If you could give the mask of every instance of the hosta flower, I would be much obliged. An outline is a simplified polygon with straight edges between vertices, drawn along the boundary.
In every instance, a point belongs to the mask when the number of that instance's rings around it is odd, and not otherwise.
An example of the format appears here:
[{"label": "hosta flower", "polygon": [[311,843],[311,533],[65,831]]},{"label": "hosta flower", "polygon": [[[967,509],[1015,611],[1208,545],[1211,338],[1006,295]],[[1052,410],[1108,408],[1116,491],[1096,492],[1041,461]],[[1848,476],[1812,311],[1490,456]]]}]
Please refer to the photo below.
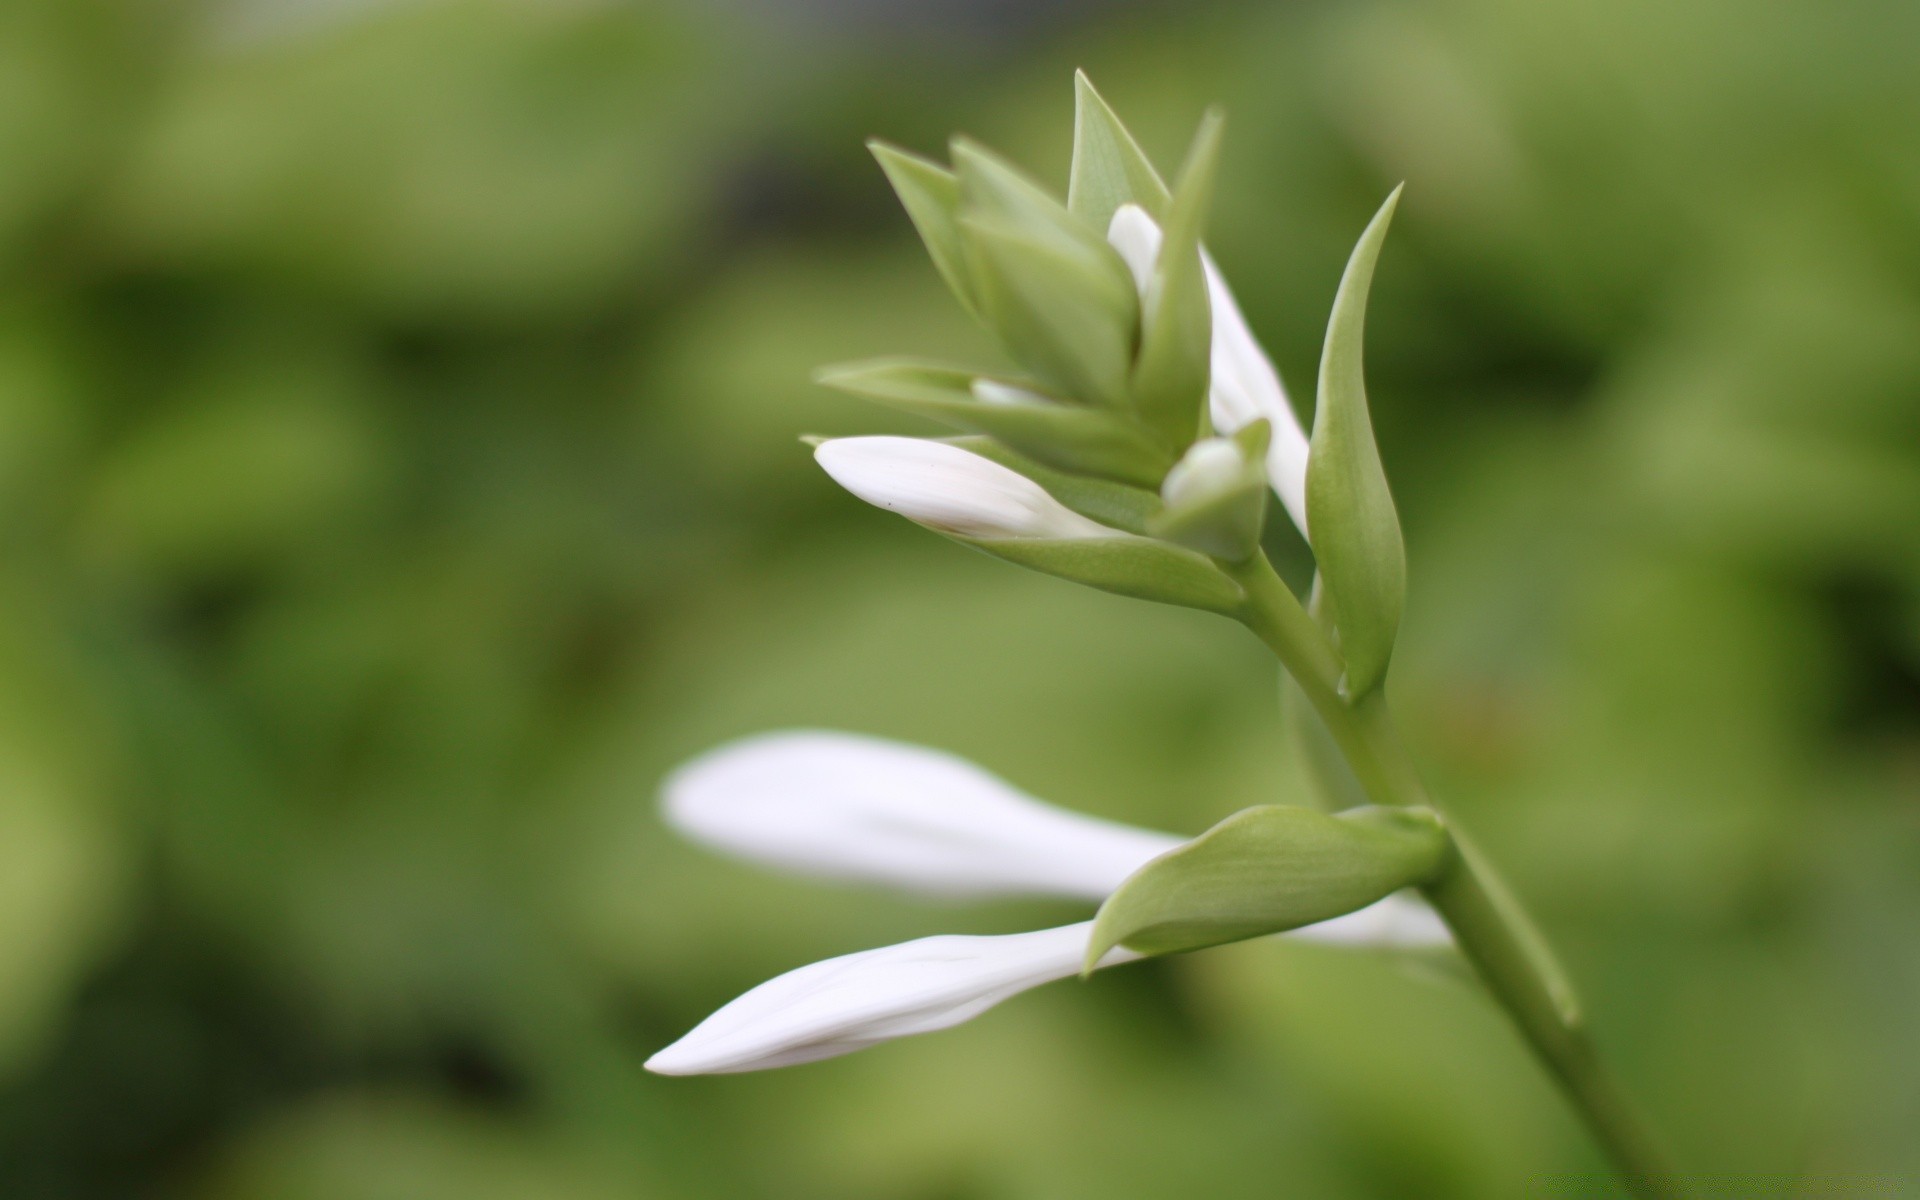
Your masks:
[{"label": "hosta flower", "polygon": [[[1183,844],[1180,838],[1075,814],[1044,804],[964,760],[933,750],[851,734],[799,731],[753,736],[711,751],[671,774],[664,787],[664,810],[671,825],[703,844],[757,862],[813,876],[889,885],[916,892],[948,896],[1047,895],[1099,902],[1148,861]],[[794,1064],[848,1053],[873,1043],[955,1025],[1028,988],[1079,972],[1092,923],[1008,936],[936,936],[814,963],[768,981],[727,1005],[649,1062],[650,1069],[667,1074],[734,1072]],[[1353,944],[1419,946],[1445,943],[1447,933],[1420,902],[1395,895],[1354,913],[1297,931],[1293,936]],[[1139,956],[1118,948],[1102,959],[1102,967]]]},{"label": "hosta flower", "polygon": [[[1309,441],[1288,400],[1275,367],[1252,334],[1224,278],[1211,256],[1203,250],[1201,256],[1207,282],[1211,321],[1209,414],[1216,431],[1231,435],[1259,418],[1270,420],[1272,432],[1267,459],[1269,480],[1301,533],[1307,532],[1306,473]],[[1162,240],[1161,229],[1139,205],[1126,204],[1115,210],[1107,238],[1127,263],[1143,293],[1149,285]]]},{"label": "hosta flower", "polygon": [[835,481],[861,499],[940,532],[972,539],[1077,539],[1127,536],[1068,509],[1026,476],[959,447],[943,442],[896,436],[869,436],[832,439],[817,446],[814,457]]},{"label": "hosta flower", "polygon": [[[770,980],[722,1007],[675,1043],[654,1055],[645,1065],[654,1072],[669,1075],[731,1073],[806,1063],[849,1053],[886,1040],[947,1028],[972,1018],[1018,992],[1080,972],[1092,921],[1067,926],[1003,936],[935,936],[813,963]],[[1137,958],[1136,954],[1119,947],[1103,958],[1102,967]]]}]

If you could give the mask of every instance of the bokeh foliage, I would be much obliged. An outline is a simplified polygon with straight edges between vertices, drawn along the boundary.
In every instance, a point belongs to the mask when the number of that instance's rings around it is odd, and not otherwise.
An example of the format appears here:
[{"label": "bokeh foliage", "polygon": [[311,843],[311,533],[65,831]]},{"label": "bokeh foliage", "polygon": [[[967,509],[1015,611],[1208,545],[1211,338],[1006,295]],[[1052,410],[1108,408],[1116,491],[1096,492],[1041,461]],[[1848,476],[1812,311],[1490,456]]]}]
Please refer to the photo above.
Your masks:
[{"label": "bokeh foliage", "polygon": [[1210,245],[1302,398],[1346,249],[1392,184],[1408,186],[1373,296],[1368,387],[1410,545],[1410,598],[1391,690],[1434,781],[1562,939],[1609,1046],[1684,1160],[1737,1196],[1920,1194],[1920,109],[1920,8],[1886,1],[1606,0],[1083,5],[1072,20],[958,37],[822,21],[804,8],[465,0],[325,5],[16,0],[0,9],[0,1096],[0,1193],[13,1197],[616,1198],[1480,1197],[1611,1194],[1593,1154],[1485,1003],[1460,981],[1315,949],[1260,942],[1046,988],[960,1030],[765,1077],[661,1081],[637,1064],[724,998],[807,959],[930,932],[1011,930],[1069,914],[1043,905],[959,911],[765,877],[669,840],[651,810],[660,772],[719,738],[781,724],[843,726],[957,749],[1058,802],[1188,833],[1295,786],[1262,655],[1227,623],[1084,592],[967,554],[849,501],[812,467],[794,435],[919,428],[807,383],[816,364],[898,350],[993,361],[946,299],[860,141],[873,133],[928,151],[962,128],[1063,180],[1075,66],[1085,66],[1165,167],[1209,102],[1231,114]]}]

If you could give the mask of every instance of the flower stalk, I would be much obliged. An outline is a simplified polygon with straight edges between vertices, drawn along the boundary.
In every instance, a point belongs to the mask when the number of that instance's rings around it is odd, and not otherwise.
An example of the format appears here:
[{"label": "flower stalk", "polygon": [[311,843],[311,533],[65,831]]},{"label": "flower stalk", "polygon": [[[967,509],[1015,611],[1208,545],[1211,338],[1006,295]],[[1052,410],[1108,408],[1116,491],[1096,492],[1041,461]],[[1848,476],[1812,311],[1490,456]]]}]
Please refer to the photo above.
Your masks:
[{"label": "flower stalk", "polygon": [[[1451,852],[1435,878],[1419,889],[1451,931],[1463,954],[1582,1118],[1633,1194],[1646,1200],[1676,1200],[1684,1194],[1664,1155],[1595,1051],[1572,985],[1524,908],[1450,820]],[[1225,564],[1249,597],[1238,618],[1268,646],[1297,683],[1333,737],[1368,796],[1375,804],[1440,810],[1429,797],[1394,726],[1382,692],[1377,689],[1350,703],[1343,690],[1344,667],[1337,649],[1261,553],[1241,564]]]}]

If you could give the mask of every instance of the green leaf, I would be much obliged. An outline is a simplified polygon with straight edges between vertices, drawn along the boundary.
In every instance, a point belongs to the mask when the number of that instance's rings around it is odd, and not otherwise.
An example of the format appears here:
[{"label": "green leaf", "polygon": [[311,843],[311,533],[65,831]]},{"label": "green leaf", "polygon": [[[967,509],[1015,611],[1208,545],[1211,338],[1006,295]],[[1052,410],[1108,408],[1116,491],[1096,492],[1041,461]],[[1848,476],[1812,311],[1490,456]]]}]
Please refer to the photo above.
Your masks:
[{"label": "green leaf", "polygon": [[1041,464],[988,437],[959,437],[945,440],[1016,471],[1032,480],[1068,508],[1099,523],[1137,535],[1146,536],[1149,521],[1163,506],[1157,492],[1113,481],[1066,473]]},{"label": "green leaf", "polygon": [[[1128,416],[1113,411],[1068,403],[1034,393],[1030,381],[992,379],[967,370],[905,359],[884,359],[824,368],[815,377],[822,384],[970,432],[988,435],[1035,461],[1070,472],[1082,473],[1155,488],[1171,466],[1171,456]],[[977,378],[1018,390],[1006,399],[981,399],[973,390]]]},{"label": "green leaf", "polygon": [[1218,111],[1209,111],[1201,122],[1164,220],[1162,242],[1143,306],[1141,345],[1133,376],[1134,402],[1144,421],[1175,449],[1183,448],[1203,433],[1211,357],[1211,318],[1208,290],[1200,253],[1200,242],[1215,176],[1224,122]]},{"label": "green leaf", "polygon": [[1371,427],[1363,370],[1365,310],[1375,265],[1401,191],[1397,187],[1362,235],[1353,252],[1336,295],[1321,360],[1317,409],[1311,438],[1307,478],[1307,503],[1312,545],[1339,634],[1340,647],[1347,665],[1345,693],[1354,700],[1375,689],[1384,678],[1404,604],[1405,562],[1401,530]]},{"label": "green leaf", "polygon": [[1114,255],[1117,274],[1050,241],[1038,240],[1007,225],[964,217],[959,225],[967,248],[970,274],[978,286],[982,316],[1016,362],[1056,393],[1117,410],[1126,408],[1133,339],[1138,319],[1137,293],[1123,263]]},{"label": "green leaf", "polygon": [[959,539],[991,555],[1025,567],[1116,594],[1221,613],[1232,613],[1246,601],[1243,589],[1208,559],[1192,551],[1143,537],[1055,539],[1017,538],[989,540]]},{"label": "green leaf", "polygon": [[965,253],[957,225],[961,189],[955,175],[941,165],[878,140],[868,141],[868,148],[883,169],[927,249],[939,273],[968,312],[978,315],[978,305],[967,269]]},{"label": "green leaf", "polygon": [[1126,203],[1138,204],[1157,220],[1161,218],[1169,201],[1169,191],[1135,140],[1082,71],[1075,74],[1076,102],[1074,146],[1068,196],[1068,209],[1091,228],[1104,235],[1116,210]]},{"label": "green leaf", "polygon": [[1306,808],[1274,805],[1247,809],[1225,820],[1198,838],[1149,862],[1124,882],[1101,907],[1090,936],[1086,962],[1088,969],[1117,944],[1150,955],[1181,952],[1292,929],[1352,912],[1402,888],[1433,879],[1446,861],[1451,841],[1438,816],[1427,809],[1364,808],[1331,815]]}]

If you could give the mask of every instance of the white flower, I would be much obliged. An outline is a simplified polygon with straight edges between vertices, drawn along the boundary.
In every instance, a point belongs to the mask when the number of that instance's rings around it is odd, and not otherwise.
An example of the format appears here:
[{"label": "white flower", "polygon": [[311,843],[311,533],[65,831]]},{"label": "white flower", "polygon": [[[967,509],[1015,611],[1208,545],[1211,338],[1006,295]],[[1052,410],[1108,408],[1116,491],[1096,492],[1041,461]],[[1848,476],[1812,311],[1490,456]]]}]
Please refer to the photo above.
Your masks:
[{"label": "white flower", "polygon": [[[1092,923],[1000,936],[935,936],[813,963],[775,978],[738,997],[646,1062],[648,1070],[669,1075],[732,1073],[799,1064],[841,1055],[890,1039],[947,1028],[966,1021],[1018,992],[1079,973]],[[1102,967],[1140,956],[1118,948],[1102,960]]]},{"label": "white flower", "polygon": [[[1267,458],[1268,474],[1273,487],[1303,536],[1307,530],[1305,490],[1309,440],[1287,398],[1276,369],[1253,336],[1218,267],[1203,248],[1202,257],[1211,307],[1211,336],[1209,410],[1216,431],[1228,435],[1265,416],[1271,423],[1272,435]],[[1127,263],[1145,300],[1162,239],[1161,229],[1142,208],[1131,204],[1116,209],[1107,238]]]},{"label": "white flower", "polygon": [[1032,480],[1000,464],[945,442],[891,436],[833,438],[815,449],[816,461],[842,486],[861,499],[943,533],[975,539],[1126,537],[1125,532],[1098,524],[1062,505]]},{"label": "white flower", "polygon": [[[807,876],[883,885],[926,895],[969,898],[1053,896],[1099,903],[1140,867],[1186,840],[1178,836],[1107,821],[1048,805],[956,755],[896,741],[845,732],[800,730],[758,734],[721,745],[679,767],[663,781],[662,804],[669,825],[695,841],[738,858]],[[1288,933],[1291,938],[1375,946],[1445,945],[1450,935],[1423,901],[1396,894],[1357,912]]]},{"label": "white flower", "polygon": [[914,891],[953,896],[1051,895],[1100,901],[1146,861],[1179,845],[1182,839],[1072,813],[1036,801],[973,764],[938,751],[860,735],[819,731],[791,731],[753,736],[710,751],[676,770],[663,784],[663,807],[670,824],[694,840],[751,861],[804,874],[883,884]]},{"label": "white flower", "polygon": [[[1098,903],[1139,867],[1183,841],[1172,835],[1107,822],[1044,805],[970,763],[937,751],[864,736],[797,730],[747,738],[712,750],[672,773],[663,788],[669,823],[700,842],[753,861],[815,876],[885,884],[937,896],[1052,895]],[[958,1024],[1018,992],[1078,972],[1091,923],[998,937],[939,936],[845,956],[790,971],[744,994],[648,1062],[649,1069],[668,1074],[736,1072],[802,1063],[850,1052],[874,1043]],[[1288,935],[1329,942],[1416,947],[1447,943],[1446,929],[1423,903],[1394,895],[1367,908]],[[1102,960],[1102,967],[1139,957],[1118,948]]]}]

